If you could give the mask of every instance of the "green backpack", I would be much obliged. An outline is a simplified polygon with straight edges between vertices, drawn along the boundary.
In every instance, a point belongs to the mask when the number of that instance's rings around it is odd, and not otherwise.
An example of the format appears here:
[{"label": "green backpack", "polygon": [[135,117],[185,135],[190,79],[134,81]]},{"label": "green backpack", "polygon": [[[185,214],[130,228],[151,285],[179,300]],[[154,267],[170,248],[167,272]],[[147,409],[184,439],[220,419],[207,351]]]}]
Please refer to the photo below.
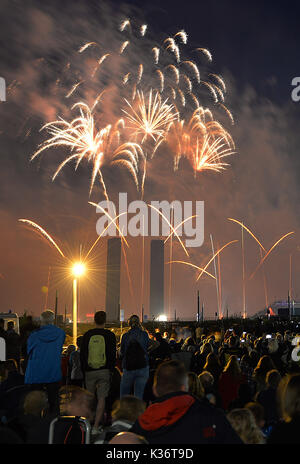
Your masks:
[{"label": "green backpack", "polygon": [[88,348],[88,365],[93,369],[98,369],[106,365],[106,358],[105,341],[104,336],[100,335],[94,335],[90,338]]}]

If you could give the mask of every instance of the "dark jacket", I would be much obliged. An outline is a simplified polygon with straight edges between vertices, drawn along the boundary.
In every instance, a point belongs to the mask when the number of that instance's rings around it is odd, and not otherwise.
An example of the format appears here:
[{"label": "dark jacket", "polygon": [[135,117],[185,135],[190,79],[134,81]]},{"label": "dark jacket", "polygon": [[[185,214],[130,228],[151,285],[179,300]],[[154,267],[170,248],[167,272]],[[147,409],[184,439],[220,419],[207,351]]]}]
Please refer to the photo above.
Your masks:
[{"label": "dark jacket", "polygon": [[277,425],[273,427],[271,434],[267,441],[267,444],[295,444],[299,445],[299,440],[300,420],[300,416],[294,418],[289,422],[282,422]]},{"label": "dark jacket", "polygon": [[269,388],[260,392],[257,396],[257,401],[264,407],[265,419],[266,423],[268,424],[276,422],[279,420],[279,415],[277,397],[277,389],[275,389],[271,387],[269,387]]},{"label": "dark jacket", "polygon": [[9,371],[7,378],[3,381],[0,384],[0,394],[9,390],[14,387],[19,386],[24,384],[24,375],[21,374],[17,371],[11,371],[10,373]]},{"label": "dark jacket", "polygon": [[94,335],[102,335],[105,340],[105,344],[106,364],[102,367],[96,370],[105,369],[113,370],[115,366],[116,362],[116,339],[115,334],[111,331],[107,329],[101,328],[95,328],[86,332],[83,336],[80,349],[81,368],[83,372],[95,370],[88,365],[88,350],[90,338]]},{"label": "dark jacket", "polygon": [[128,331],[129,332],[124,333],[122,337],[121,342],[120,352],[122,360],[122,367],[124,370],[125,364],[125,354],[130,340],[135,339],[139,342],[145,352],[147,365],[149,365],[148,346],[149,348],[149,337],[147,332],[142,329],[138,327],[133,327],[133,328]]},{"label": "dark jacket", "polygon": [[148,407],[144,413],[137,420],[130,431],[145,437],[150,444],[172,444],[176,445],[193,444],[242,444],[242,441],[233,429],[223,412],[210,404],[206,401],[201,401],[189,393],[183,392],[176,392],[164,396],[158,399]]}]

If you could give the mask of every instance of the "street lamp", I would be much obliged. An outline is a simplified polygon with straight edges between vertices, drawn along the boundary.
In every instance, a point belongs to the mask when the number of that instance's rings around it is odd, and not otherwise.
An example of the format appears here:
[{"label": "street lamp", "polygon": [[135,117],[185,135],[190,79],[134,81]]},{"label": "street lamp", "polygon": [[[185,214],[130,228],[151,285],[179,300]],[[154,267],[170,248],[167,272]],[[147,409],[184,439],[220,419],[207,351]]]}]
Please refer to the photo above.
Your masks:
[{"label": "street lamp", "polygon": [[86,269],[85,265],[81,262],[75,262],[72,268],[72,273],[74,277],[73,280],[73,343],[76,347],[77,345],[77,327],[78,305],[78,279],[85,273]]}]

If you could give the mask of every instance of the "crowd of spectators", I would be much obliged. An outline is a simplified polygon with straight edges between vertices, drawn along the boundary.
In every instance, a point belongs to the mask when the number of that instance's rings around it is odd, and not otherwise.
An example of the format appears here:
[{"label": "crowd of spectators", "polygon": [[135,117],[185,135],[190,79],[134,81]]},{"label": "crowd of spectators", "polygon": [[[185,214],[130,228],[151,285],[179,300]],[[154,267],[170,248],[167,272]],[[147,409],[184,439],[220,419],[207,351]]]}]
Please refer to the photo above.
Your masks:
[{"label": "crowd of spectators", "polygon": [[[54,313],[48,310],[41,314],[39,326],[29,318],[18,334],[11,322],[5,331],[3,322],[0,318],[0,335],[6,342],[6,361],[0,362],[0,443],[48,443],[50,425],[54,418],[68,416],[83,417],[91,428],[90,443],[95,444],[111,443],[168,444],[299,444],[300,406],[300,339],[297,330],[286,329],[284,323],[277,323],[273,331],[259,333],[237,326],[226,330],[209,331],[200,324],[191,324],[187,329],[175,325],[168,331],[157,328],[150,332],[143,327],[137,315],[132,315],[121,338],[116,337],[113,329],[106,328],[106,314],[102,311],[95,312],[94,327],[78,338],[76,345],[65,346],[65,331],[54,324]],[[82,442],[82,434],[72,435],[69,428],[67,433],[55,434],[56,440],[66,443],[73,439]]]}]

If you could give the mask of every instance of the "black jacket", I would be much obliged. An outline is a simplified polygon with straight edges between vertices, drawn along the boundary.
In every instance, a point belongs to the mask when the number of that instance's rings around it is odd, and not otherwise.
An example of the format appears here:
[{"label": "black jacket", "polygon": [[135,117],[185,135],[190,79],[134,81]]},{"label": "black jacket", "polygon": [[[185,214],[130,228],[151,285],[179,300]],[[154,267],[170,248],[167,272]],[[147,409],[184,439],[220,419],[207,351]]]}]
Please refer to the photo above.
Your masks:
[{"label": "black jacket", "polygon": [[233,429],[223,412],[205,401],[201,401],[189,393],[183,392],[176,392],[164,396],[158,399],[148,407],[135,423],[130,431],[145,437],[150,444],[172,444],[176,445],[193,444],[242,444],[242,441]]},{"label": "black jacket", "polygon": [[270,435],[267,441],[267,444],[299,444],[300,416],[294,418],[289,422],[281,422],[274,426]]}]

